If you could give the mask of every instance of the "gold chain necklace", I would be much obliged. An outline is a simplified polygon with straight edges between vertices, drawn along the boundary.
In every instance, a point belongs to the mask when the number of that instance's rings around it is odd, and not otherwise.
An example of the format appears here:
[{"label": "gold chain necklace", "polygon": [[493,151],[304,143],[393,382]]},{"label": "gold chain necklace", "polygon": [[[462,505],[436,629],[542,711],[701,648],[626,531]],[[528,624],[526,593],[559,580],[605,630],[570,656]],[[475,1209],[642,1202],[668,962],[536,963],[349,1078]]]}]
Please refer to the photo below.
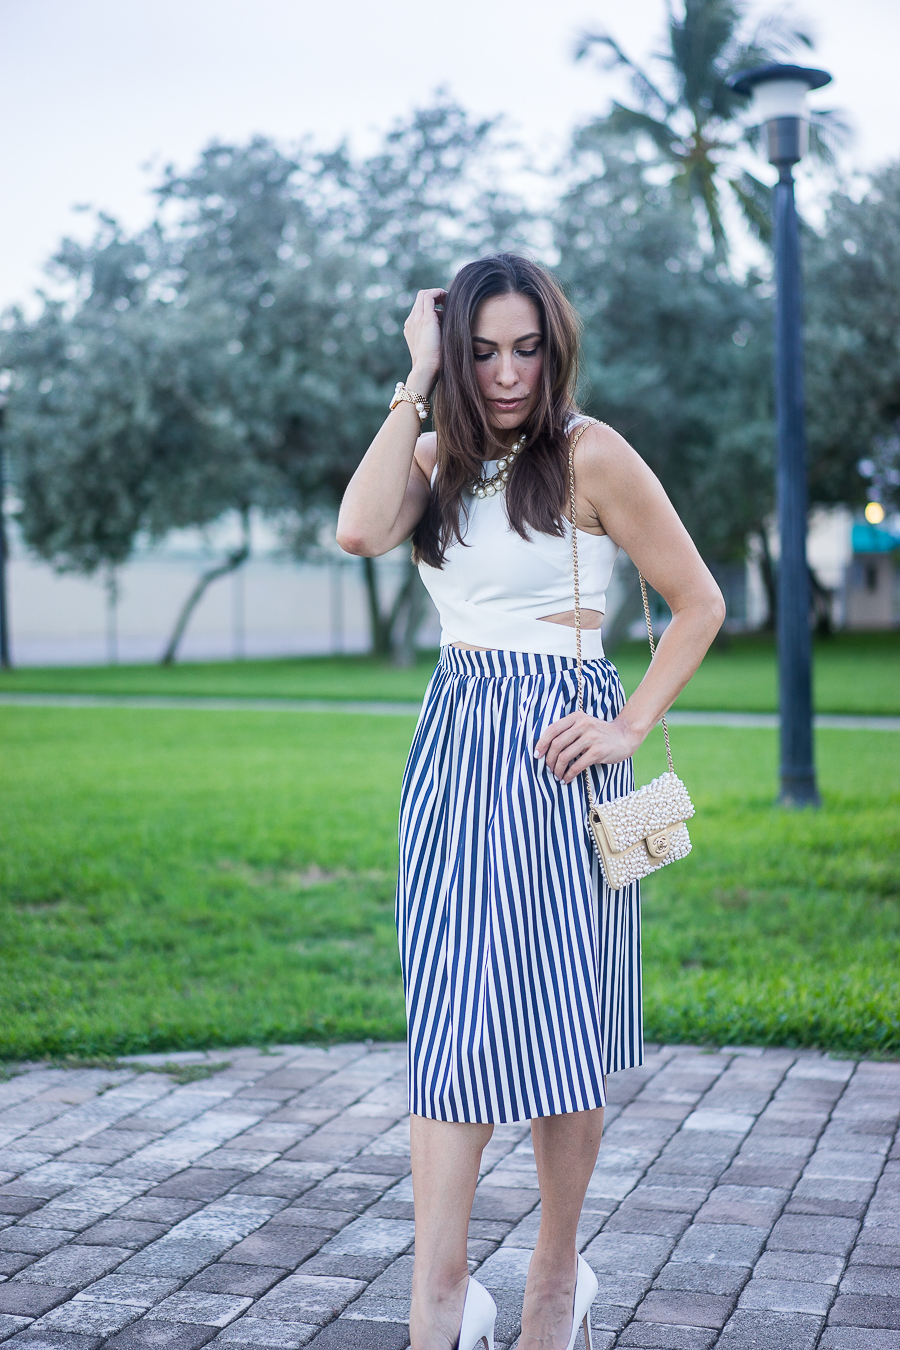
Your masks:
[{"label": "gold chain necklace", "polygon": [[508,452],[497,461],[497,472],[490,477],[486,477],[484,471],[475,481],[472,486],[473,495],[478,498],[491,497],[505,488],[512,462],[524,446],[525,438],[523,434],[514,443]]}]

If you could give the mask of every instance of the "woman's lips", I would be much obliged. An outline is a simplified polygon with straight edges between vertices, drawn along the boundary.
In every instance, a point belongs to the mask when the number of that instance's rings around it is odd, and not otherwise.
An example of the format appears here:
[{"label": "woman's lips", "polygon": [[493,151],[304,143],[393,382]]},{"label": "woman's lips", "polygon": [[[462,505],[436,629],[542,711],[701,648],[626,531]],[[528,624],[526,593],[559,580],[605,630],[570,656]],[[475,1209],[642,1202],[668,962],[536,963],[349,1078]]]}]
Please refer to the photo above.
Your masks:
[{"label": "woman's lips", "polygon": [[504,400],[491,400],[497,410],[503,412],[516,410],[525,401],[522,397],[518,399]]}]

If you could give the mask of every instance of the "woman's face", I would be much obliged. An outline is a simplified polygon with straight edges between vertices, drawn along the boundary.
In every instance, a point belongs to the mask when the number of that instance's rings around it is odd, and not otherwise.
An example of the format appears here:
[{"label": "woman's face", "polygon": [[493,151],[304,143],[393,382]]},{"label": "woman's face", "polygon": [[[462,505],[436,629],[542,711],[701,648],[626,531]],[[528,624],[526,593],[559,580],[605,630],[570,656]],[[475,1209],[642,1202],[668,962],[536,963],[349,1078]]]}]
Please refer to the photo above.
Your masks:
[{"label": "woman's face", "polygon": [[491,425],[501,433],[514,431],[525,422],[535,407],[540,395],[543,360],[543,346],[539,311],[532,299],[517,293],[494,296],[483,301],[476,311],[472,333],[473,349],[476,373]]}]

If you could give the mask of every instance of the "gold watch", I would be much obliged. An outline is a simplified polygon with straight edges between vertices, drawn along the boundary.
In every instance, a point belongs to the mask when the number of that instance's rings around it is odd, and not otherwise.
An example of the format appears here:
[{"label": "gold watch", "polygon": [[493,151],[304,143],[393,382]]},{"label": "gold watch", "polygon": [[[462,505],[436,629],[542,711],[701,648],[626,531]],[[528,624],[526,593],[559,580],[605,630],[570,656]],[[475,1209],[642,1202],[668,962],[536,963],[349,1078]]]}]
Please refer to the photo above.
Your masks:
[{"label": "gold watch", "polygon": [[398,380],[390,406],[391,411],[401,402],[409,402],[415,407],[421,421],[425,421],[431,410],[430,403],[424,396],[409,389],[404,382]]}]

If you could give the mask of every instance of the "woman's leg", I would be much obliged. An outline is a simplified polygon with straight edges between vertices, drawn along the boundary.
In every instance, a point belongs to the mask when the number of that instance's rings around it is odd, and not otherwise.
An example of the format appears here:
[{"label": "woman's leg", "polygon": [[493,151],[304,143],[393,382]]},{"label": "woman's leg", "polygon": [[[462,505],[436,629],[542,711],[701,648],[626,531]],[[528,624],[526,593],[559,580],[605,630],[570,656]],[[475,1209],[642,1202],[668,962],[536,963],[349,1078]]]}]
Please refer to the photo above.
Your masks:
[{"label": "woman's leg", "polygon": [[410,1135],[415,1218],[415,1253],[410,1328],[411,1350],[451,1350],[457,1343],[468,1277],[467,1234],[482,1152],[494,1131],[491,1124],[448,1123],[411,1115]]},{"label": "woman's leg", "polygon": [[576,1232],[587,1187],[596,1161],[602,1133],[603,1108],[538,1118],[532,1121],[532,1137],[541,1195],[541,1218],[537,1243],[530,1263],[525,1294],[519,1350],[565,1350],[571,1333],[577,1257]]}]

